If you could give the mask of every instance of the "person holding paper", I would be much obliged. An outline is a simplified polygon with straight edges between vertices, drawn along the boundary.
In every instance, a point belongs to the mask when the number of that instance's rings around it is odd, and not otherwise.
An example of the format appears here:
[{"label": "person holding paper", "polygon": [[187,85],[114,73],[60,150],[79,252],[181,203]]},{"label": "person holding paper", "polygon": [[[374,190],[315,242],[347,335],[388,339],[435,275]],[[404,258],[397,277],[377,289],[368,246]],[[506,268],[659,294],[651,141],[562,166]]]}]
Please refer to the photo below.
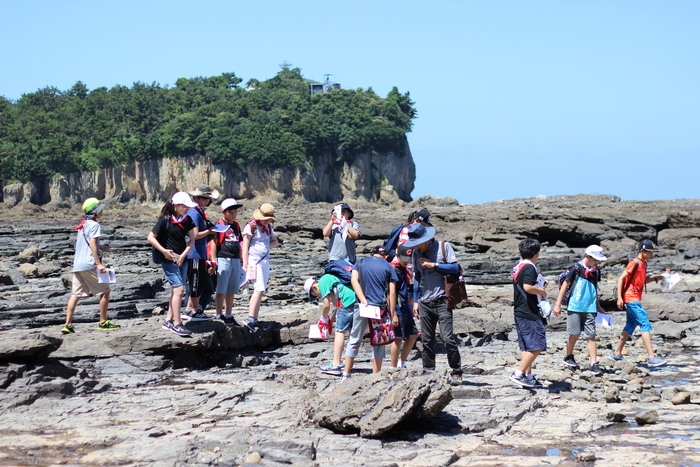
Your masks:
[{"label": "person holding paper", "polygon": [[645,239],[640,242],[638,256],[629,262],[617,282],[617,289],[618,293],[617,304],[620,310],[626,310],[626,324],[615,349],[610,357],[617,362],[623,360],[622,351],[627,341],[639,325],[643,343],[648,355],[647,365],[653,367],[665,365],[667,362],[654,354],[651,339],[652,328],[646,311],[641,304],[642,294],[647,283],[661,280],[666,276],[660,275],[647,277],[647,261],[653,258],[654,252],[658,251],[652,240]]},{"label": "person holding paper", "polygon": [[412,255],[413,249],[406,247],[402,243],[397,249],[395,258],[390,264],[395,268],[397,275],[397,295],[398,301],[396,309],[397,311],[397,319],[394,325],[396,336],[396,340],[392,343],[391,350],[391,368],[406,368],[406,361],[419,335],[419,331],[414,320],[412,292],[413,292],[412,275],[412,268],[408,268],[412,263]]},{"label": "person holding paper", "polygon": [[89,198],[83,204],[82,208],[85,214],[82,220],[74,230],[78,232],[76,241],[73,265],[72,294],[68,301],[66,311],[66,320],[61,332],[65,334],[75,333],[72,321],[78,301],[91,293],[95,296],[100,297],[99,304],[100,321],[97,329],[105,331],[118,330],[120,326],[107,319],[110,290],[108,283],[101,283],[98,279],[98,273],[106,274],[106,269],[101,260],[101,251],[108,251],[108,248],[100,246],[101,229],[98,222],[106,205],[101,203],[95,198]]},{"label": "person holding paper", "polygon": [[330,238],[330,242],[328,247],[329,261],[344,259],[353,264],[356,262],[356,246],[355,242],[360,236],[360,228],[358,223],[352,219],[354,218],[354,212],[347,203],[339,203],[331,212],[331,218],[323,230],[323,235]]},{"label": "person holding paper", "polygon": [[604,255],[603,248],[597,245],[591,245],[585,251],[585,258],[570,268],[566,277],[560,288],[556,304],[553,310],[555,316],[560,316],[563,299],[568,288],[573,286],[567,308],[567,331],[568,337],[565,356],[563,363],[574,368],[578,366],[573,355],[573,350],[578,339],[582,332],[587,341],[587,346],[590,362],[589,371],[598,376],[603,375],[597,363],[596,326],[596,316],[598,312],[603,314],[604,310],[600,304],[598,284],[600,280],[600,271],[598,263],[607,259]]},{"label": "person holding paper", "polygon": [[[388,255],[383,245],[372,248],[372,255],[358,261],[353,268],[351,283],[357,297],[357,303],[354,310],[352,327],[346,353],[344,370],[342,375],[344,380],[350,377],[354,361],[358,354],[362,339],[368,326],[368,320],[360,316],[360,305],[379,306],[381,314],[390,313],[393,322],[397,322],[396,308],[396,289],[395,285],[398,280],[394,269],[386,260]],[[385,346],[372,346],[372,373],[381,372],[382,362],[385,357]]]},{"label": "person holding paper", "polygon": [[232,314],[232,308],[235,294],[240,293],[242,267],[241,262],[241,249],[242,235],[240,225],[236,220],[239,208],[243,207],[234,198],[227,198],[221,203],[221,208],[224,218],[218,221],[216,234],[211,246],[210,259],[212,266],[216,272],[216,294],[215,298],[216,310],[216,318],[223,320],[227,326],[239,326]]}]

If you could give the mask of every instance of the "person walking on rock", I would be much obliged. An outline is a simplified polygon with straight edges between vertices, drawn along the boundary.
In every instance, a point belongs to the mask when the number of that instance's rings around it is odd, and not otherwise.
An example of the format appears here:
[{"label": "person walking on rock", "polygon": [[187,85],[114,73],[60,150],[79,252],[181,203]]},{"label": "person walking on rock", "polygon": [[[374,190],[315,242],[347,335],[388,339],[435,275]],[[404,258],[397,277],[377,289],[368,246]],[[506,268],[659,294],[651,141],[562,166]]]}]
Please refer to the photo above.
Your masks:
[{"label": "person walking on rock", "polygon": [[624,359],[622,355],[623,347],[639,325],[643,343],[648,355],[647,365],[651,367],[661,366],[668,363],[654,354],[651,339],[652,328],[646,311],[641,304],[642,294],[646,284],[653,281],[657,282],[665,277],[661,275],[647,277],[647,261],[652,258],[657,249],[652,240],[644,239],[639,243],[638,256],[629,262],[624,271],[619,277],[617,283],[617,305],[620,310],[626,310],[626,324],[614,351],[611,355],[612,360],[620,361]]},{"label": "person walking on rock", "polygon": [[[357,303],[353,311],[352,328],[346,351],[344,368],[341,381],[350,377],[355,358],[358,356],[363,337],[368,325],[368,319],[360,316],[360,305],[371,305],[380,307],[382,317],[389,313],[393,322],[396,322],[396,287],[397,278],[394,268],[386,261],[387,253],[383,246],[373,247],[371,256],[362,259],[353,266],[351,283],[357,297]],[[381,372],[382,362],[385,357],[385,345],[372,346],[372,373]]]},{"label": "person walking on rock", "polygon": [[429,372],[434,371],[436,366],[435,348],[436,344],[436,329],[439,323],[441,336],[447,352],[448,364],[452,370],[449,382],[453,385],[462,385],[461,357],[456,338],[453,333],[453,314],[452,309],[447,308],[447,299],[445,289],[444,274],[459,274],[459,266],[452,246],[448,243],[434,240],[435,228],[421,223],[411,225],[408,233],[409,239],[402,244],[407,248],[412,248],[412,260],[414,275],[413,309],[415,315],[419,317],[421,325],[421,339],[423,346],[423,369]]},{"label": "person walking on rock", "polygon": [[189,209],[197,206],[186,192],[177,192],[163,207],[159,218],[153,229],[148,235],[148,241],[160,255],[161,266],[171,287],[171,295],[166,318],[163,323],[162,327],[180,336],[188,336],[192,333],[181,324],[181,306],[187,281],[187,272],[188,268],[187,255],[193,248],[198,229],[192,220],[187,214]]},{"label": "person walking on rock", "polygon": [[187,258],[188,264],[188,294],[187,305],[181,319],[196,321],[205,321],[209,319],[204,313],[204,309],[209,305],[213,291],[211,279],[206,263],[208,237],[211,233],[213,225],[207,218],[205,209],[212,201],[219,198],[219,191],[211,189],[207,184],[199,184],[189,194],[195,202],[195,206],[189,209],[188,214],[198,229],[194,247],[188,254]]},{"label": "person walking on rock", "polygon": [[254,291],[250,298],[249,307],[249,314],[243,324],[252,331],[262,326],[258,320],[259,313],[262,297],[266,291],[270,270],[270,249],[278,245],[278,240],[271,223],[276,220],[274,206],[268,203],[263,203],[253,214],[253,220],[247,223],[243,231],[242,256],[242,266],[246,274],[247,280],[253,283]]},{"label": "person walking on rock", "polygon": [[519,385],[526,388],[539,388],[543,385],[532,375],[532,365],[540,353],[546,349],[546,333],[543,320],[540,314],[538,304],[538,294],[543,300],[547,298],[546,283],[539,273],[536,265],[539,259],[540,243],[534,239],[525,239],[520,242],[519,249],[522,260],[513,268],[514,310],[515,327],[517,332],[519,345],[521,352],[521,360],[519,366],[510,376],[510,380]]},{"label": "person walking on rock", "polygon": [[331,212],[331,218],[323,230],[323,235],[330,238],[330,242],[328,248],[329,261],[345,260],[353,264],[356,262],[356,241],[360,235],[360,226],[354,219],[354,212],[347,203],[339,203]]},{"label": "person walking on rock", "polygon": [[413,249],[402,244],[398,248],[394,260],[390,263],[395,269],[398,281],[396,286],[398,302],[396,309],[397,320],[394,324],[396,338],[391,347],[391,368],[406,368],[406,361],[419,335],[414,318],[413,300],[412,269],[408,267],[412,262],[412,253]]},{"label": "person walking on rock", "polygon": [[218,224],[228,225],[228,230],[217,234],[211,246],[211,262],[216,271],[217,282],[215,303],[216,307],[216,318],[221,319],[229,326],[239,325],[233,317],[232,310],[235,294],[240,293],[242,267],[241,266],[241,251],[242,233],[239,225],[236,220],[239,208],[243,206],[231,197],[222,201],[221,208],[224,218],[220,220]]},{"label": "person walking on rock", "polygon": [[110,289],[108,284],[99,282],[98,273],[106,274],[106,269],[101,260],[101,251],[108,251],[108,248],[100,246],[101,229],[98,221],[104,210],[105,204],[101,203],[95,198],[89,198],[83,204],[82,209],[85,215],[80,223],[74,230],[78,232],[76,240],[73,264],[72,293],[67,304],[65,324],[62,329],[62,334],[70,334],[75,332],[72,322],[79,299],[88,297],[90,293],[99,298],[99,323],[97,327],[99,330],[108,331],[119,329],[120,326],[107,319]]},{"label": "person walking on rock", "polygon": [[587,341],[587,346],[590,362],[589,371],[598,376],[603,375],[597,362],[596,327],[596,316],[598,312],[604,312],[599,300],[598,285],[600,278],[600,271],[598,263],[607,259],[603,253],[603,248],[597,245],[591,245],[585,251],[585,258],[573,265],[569,270],[560,288],[556,303],[553,310],[555,317],[560,315],[563,301],[568,289],[571,287],[567,310],[567,331],[568,337],[565,356],[563,363],[571,367],[579,367],[573,356],[573,350],[578,339],[582,332]]}]

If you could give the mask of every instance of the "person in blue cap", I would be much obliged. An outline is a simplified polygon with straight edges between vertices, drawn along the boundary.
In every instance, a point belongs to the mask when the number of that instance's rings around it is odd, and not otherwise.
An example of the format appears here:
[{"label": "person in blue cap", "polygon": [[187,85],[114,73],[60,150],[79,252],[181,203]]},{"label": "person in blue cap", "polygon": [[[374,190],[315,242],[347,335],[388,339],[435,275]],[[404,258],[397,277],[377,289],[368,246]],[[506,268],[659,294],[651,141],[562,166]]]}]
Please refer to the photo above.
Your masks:
[{"label": "person in blue cap", "polygon": [[331,212],[331,218],[323,230],[324,237],[329,237],[330,241],[328,249],[329,257],[329,261],[341,260],[345,260],[353,264],[356,262],[356,246],[355,242],[360,236],[360,226],[354,219],[354,212],[347,203],[339,203]]},{"label": "person in blue cap", "polygon": [[453,385],[462,385],[461,358],[456,339],[453,333],[453,314],[451,309],[447,308],[447,299],[445,291],[444,274],[459,274],[459,266],[452,246],[448,243],[434,240],[435,228],[418,223],[411,225],[408,234],[408,240],[401,245],[407,248],[413,248],[412,259],[414,274],[414,313],[419,317],[421,325],[421,341],[423,345],[422,361],[424,370],[433,371],[436,365],[435,358],[436,328],[439,323],[441,336],[447,352],[448,361],[451,371],[449,382]]}]

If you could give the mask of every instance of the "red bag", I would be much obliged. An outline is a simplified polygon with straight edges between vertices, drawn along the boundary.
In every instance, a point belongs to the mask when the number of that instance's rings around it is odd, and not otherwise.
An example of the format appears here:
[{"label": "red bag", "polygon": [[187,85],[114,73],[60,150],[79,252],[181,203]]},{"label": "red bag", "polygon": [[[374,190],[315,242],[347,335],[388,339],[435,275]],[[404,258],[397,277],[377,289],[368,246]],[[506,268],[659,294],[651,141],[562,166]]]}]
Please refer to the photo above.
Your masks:
[{"label": "red bag", "polygon": [[382,346],[392,344],[396,338],[396,337],[391,318],[387,310],[383,308],[381,316],[381,319],[377,320],[373,319],[368,319],[370,334],[370,344],[373,346]]}]

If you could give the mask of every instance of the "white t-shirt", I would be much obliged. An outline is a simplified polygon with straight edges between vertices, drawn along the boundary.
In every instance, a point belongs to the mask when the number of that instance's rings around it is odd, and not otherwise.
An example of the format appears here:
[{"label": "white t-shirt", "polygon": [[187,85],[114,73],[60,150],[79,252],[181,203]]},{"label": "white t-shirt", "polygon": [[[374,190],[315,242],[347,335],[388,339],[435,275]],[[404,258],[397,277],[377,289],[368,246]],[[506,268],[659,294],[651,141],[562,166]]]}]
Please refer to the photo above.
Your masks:
[{"label": "white t-shirt", "polygon": [[96,264],[89,246],[90,240],[97,237],[97,248],[99,253],[100,247],[99,239],[101,232],[99,223],[91,219],[87,219],[81,229],[77,231],[77,234],[73,267],[73,272],[87,271],[96,269]]},{"label": "white t-shirt", "polygon": [[255,226],[255,233],[252,232],[251,224],[249,221],[243,230],[243,236],[247,235],[251,237],[249,249],[249,263],[255,264],[263,260],[269,260],[270,240],[276,236],[271,224],[263,227],[256,223]]}]

